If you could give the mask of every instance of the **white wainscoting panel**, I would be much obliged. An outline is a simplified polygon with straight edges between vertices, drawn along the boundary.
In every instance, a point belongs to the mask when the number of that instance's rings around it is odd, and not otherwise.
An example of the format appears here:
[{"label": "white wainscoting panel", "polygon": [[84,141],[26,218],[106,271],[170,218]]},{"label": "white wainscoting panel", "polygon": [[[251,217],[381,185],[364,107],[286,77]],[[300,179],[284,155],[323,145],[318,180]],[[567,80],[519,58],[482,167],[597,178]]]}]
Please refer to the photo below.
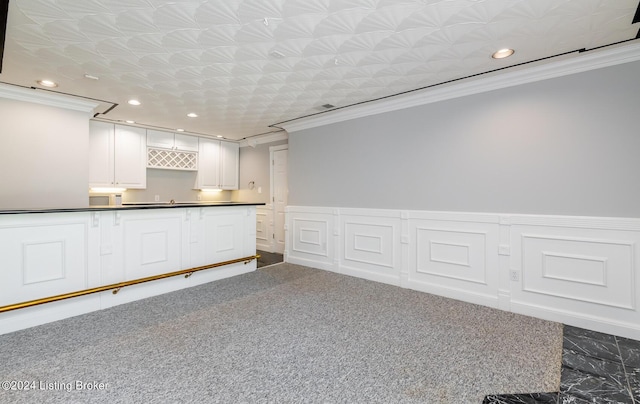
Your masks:
[{"label": "white wainscoting panel", "polygon": [[295,208],[287,208],[287,231],[288,245],[286,248],[285,260],[292,263],[320,268],[333,271],[338,271],[334,261],[334,252],[336,247],[333,239],[334,234],[338,232],[334,227],[334,217],[332,209],[313,209],[297,211]]},{"label": "white wainscoting panel", "polygon": [[572,228],[571,221],[559,225],[550,218],[548,224],[537,223],[512,224],[512,244],[511,269],[521,275],[519,282],[512,282],[512,306],[514,311],[537,316],[603,332],[620,334],[640,339],[640,316],[638,310],[638,302],[640,286],[637,259],[639,253],[640,237],[639,231],[617,230],[615,221],[611,225],[613,230],[603,228],[601,219],[594,223],[594,228],[588,228],[588,219],[578,218]]},{"label": "white wainscoting panel", "polygon": [[130,280],[178,270],[182,265],[182,247],[181,242],[183,234],[183,218],[179,211],[172,215],[163,214],[162,217],[154,217],[138,218],[137,216],[127,215],[122,219],[122,225],[124,229],[124,258],[125,280]]},{"label": "white wainscoting panel", "polygon": [[[235,259],[245,255],[246,246],[245,242],[247,229],[247,213],[242,210],[228,210],[230,211],[208,209],[204,215],[203,219],[204,229],[205,229],[203,243],[205,250],[205,259],[206,263],[211,263]],[[255,220],[255,216],[251,217]]]},{"label": "white wainscoting panel", "polygon": [[[0,278],[0,306],[9,305],[98,286],[100,275],[99,260],[91,255],[91,251],[97,251],[99,235],[95,230],[90,216],[84,213],[70,213],[46,215],[0,215],[0,252],[2,271]],[[6,333],[100,309],[99,295],[79,297],[74,301],[68,300],[12,311],[0,314],[0,334]]]},{"label": "white wainscoting panel", "polygon": [[372,280],[398,285],[400,281],[401,256],[400,231],[400,217],[341,215],[342,255],[340,261],[340,272],[347,274],[357,276]]},{"label": "white wainscoting panel", "polygon": [[273,209],[265,207],[256,207],[256,248],[263,251],[272,252],[272,236],[273,232],[272,228],[273,224]]},{"label": "white wainscoting panel", "polygon": [[87,257],[84,249],[88,241],[88,221],[71,220],[60,220],[56,222],[45,221],[41,223],[35,222],[31,226],[9,227],[0,226],[0,257],[2,257],[2,282],[0,282],[0,306],[79,290],[87,288]]},{"label": "white wainscoting panel", "polygon": [[373,280],[576,326],[640,340],[640,269],[636,258],[640,256],[640,219],[475,213],[291,206],[287,208],[288,238],[286,261]]},{"label": "white wainscoting panel", "polygon": [[409,287],[419,290],[493,307],[497,307],[498,273],[498,225],[494,223],[481,223],[462,220],[469,220],[462,217],[455,221],[442,221],[414,218],[410,220],[409,229],[411,237],[409,245]]}]

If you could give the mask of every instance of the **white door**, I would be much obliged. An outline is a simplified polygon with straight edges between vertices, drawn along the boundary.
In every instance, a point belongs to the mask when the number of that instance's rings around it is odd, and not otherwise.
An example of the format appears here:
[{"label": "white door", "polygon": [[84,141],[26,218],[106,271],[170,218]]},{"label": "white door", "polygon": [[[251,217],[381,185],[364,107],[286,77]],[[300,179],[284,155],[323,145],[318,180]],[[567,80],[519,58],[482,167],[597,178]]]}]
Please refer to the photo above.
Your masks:
[{"label": "white door", "polygon": [[284,253],[285,247],[285,209],[288,203],[288,151],[287,146],[280,147],[276,146],[272,151],[272,182],[273,198],[272,198],[274,213],[274,229],[273,238],[274,252],[280,253]]}]

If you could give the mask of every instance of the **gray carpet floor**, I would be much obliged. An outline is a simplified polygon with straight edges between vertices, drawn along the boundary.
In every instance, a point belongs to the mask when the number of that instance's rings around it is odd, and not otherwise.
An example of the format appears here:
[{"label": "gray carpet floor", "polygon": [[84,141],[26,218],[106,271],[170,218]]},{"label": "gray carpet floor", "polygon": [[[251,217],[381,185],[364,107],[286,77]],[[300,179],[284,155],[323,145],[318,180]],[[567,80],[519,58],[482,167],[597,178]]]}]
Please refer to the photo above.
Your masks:
[{"label": "gray carpet floor", "polygon": [[0,375],[2,380],[37,382],[30,391],[0,391],[0,403],[140,403],[144,402],[205,403],[481,403],[486,394],[559,390],[563,325],[382,284],[289,264],[280,264],[240,276],[0,336]]}]

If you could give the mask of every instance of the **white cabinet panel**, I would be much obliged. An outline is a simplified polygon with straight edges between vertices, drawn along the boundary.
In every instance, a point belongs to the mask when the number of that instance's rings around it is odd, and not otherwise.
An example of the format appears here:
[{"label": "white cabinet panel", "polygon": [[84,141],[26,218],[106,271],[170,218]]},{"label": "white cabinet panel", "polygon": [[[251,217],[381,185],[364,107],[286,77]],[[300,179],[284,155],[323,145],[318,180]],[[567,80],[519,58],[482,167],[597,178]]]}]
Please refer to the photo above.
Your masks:
[{"label": "white cabinet panel", "polygon": [[146,188],[146,134],[145,129],[117,125],[96,121],[90,121],[89,151],[90,155],[89,176],[89,187],[98,187]]},{"label": "white cabinet panel", "polygon": [[177,133],[162,131],[147,129],[147,146],[168,149],[186,151],[198,151],[198,137],[195,136]]},{"label": "white cabinet panel", "polygon": [[221,158],[220,171],[220,188],[226,190],[237,190],[239,186],[239,144],[226,142],[221,142],[220,145]]},{"label": "white cabinet panel", "polygon": [[174,145],[174,133],[163,131],[147,129],[147,146],[169,149],[173,149]]},{"label": "white cabinet panel", "polygon": [[218,141],[202,138],[199,142],[199,162],[198,171],[195,189],[220,189],[219,177],[220,167],[220,142]]},{"label": "white cabinet panel", "polygon": [[176,150],[191,151],[197,152],[199,147],[199,141],[198,137],[184,134],[176,133],[174,137],[174,146]]},{"label": "white cabinet panel", "polygon": [[127,188],[146,188],[146,129],[115,125],[114,172],[115,186]]},{"label": "white cabinet panel", "polygon": [[3,268],[0,286],[0,306],[80,290],[87,287],[87,261],[85,249],[88,241],[87,224],[82,222],[39,223],[33,220],[32,225],[14,227],[0,228],[0,254]]},{"label": "white cabinet panel", "polygon": [[145,219],[123,219],[124,233],[124,264],[126,280],[129,280],[182,269],[182,219],[180,215],[167,216],[167,214],[150,216]]},{"label": "white cabinet panel", "polygon": [[114,124],[97,121],[90,121],[89,156],[90,154],[89,165],[89,187],[114,187]]},{"label": "white cabinet panel", "polygon": [[246,227],[247,215],[246,211],[237,210],[235,211],[208,212],[203,216],[204,237],[202,246],[205,252],[204,256],[206,262],[217,262],[229,260],[243,256],[246,249]]},{"label": "white cabinet panel", "polygon": [[199,165],[195,188],[198,189],[215,189],[234,190],[238,189],[239,181],[239,145],[235,143],[217,141],[209,139],[201,138],[199,142]]}]

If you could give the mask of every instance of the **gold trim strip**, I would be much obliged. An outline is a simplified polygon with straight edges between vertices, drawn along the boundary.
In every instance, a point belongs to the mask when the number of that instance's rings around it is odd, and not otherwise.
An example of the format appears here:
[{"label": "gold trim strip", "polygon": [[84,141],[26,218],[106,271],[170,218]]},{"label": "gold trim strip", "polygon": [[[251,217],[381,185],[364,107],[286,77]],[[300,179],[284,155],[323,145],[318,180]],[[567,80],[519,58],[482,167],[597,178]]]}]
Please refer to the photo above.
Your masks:
[{"label": "gold trim strip", "polygon": [[252,261],[260,258],[260,255],[255,255],[216,263],[163,274],[151,276],[93,288],[58,295],[4,306],[0,306],[0,313],[6,312],[14,310],[62,300],[110,290],[114,290],[114,294],[124,287],[180,275],[184,275],[188,277],[195,272],[218,267],[242,262],[246,265]]}]

